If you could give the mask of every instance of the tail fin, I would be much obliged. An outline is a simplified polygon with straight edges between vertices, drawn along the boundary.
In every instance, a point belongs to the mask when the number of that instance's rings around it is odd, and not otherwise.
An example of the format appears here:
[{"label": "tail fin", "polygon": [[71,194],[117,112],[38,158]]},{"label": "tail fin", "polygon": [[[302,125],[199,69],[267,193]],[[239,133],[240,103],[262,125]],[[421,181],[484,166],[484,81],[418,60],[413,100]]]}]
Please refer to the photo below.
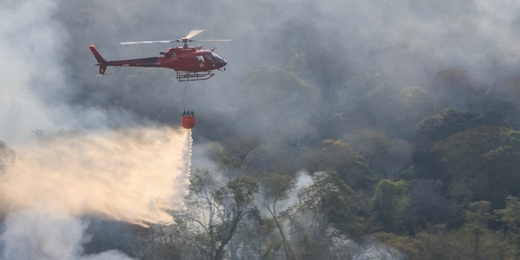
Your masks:
[{"label": "tail fin", "polygon": [[98,63],[96,66],[99,66],[99,74],[104,75],[106,71],[107,66],[107,62],[104,59],[95,48],[93,44],[92,46],[91,44],[90,49],[95,57]]}]

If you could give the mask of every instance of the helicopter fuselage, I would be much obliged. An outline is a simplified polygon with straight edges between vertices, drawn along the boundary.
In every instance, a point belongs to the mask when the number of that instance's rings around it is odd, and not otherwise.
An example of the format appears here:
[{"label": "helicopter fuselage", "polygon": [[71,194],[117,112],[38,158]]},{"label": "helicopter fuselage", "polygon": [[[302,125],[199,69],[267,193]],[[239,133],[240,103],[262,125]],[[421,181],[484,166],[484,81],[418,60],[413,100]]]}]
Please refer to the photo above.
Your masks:
[{"label": "helicopter fuselage", "polygon": [[[176,71],[193,72],[204,72],[224,68],[228,64],[226,60],[211,50],[202,49],[202,47],[196,46],[185,47],[169,48],[167,52],[160,52],[164,56],[133,59],[119,60],[112,60],[98,63],[97,66],[102,66],[104,65],[109,66],[132,67],[158,67],[172,69]],[[93,46],[91,46],[93,53],[95,50]],[[100,75],[104,73],[100,71]]]},{"label": "helicopter fuselage", "polygon": [[99,66],[99,75],[112,75],[116,73],[109,74],[105,74],[108,66],[127,67],[152,67],[172,69],[176,71],[176,77],[177,81],[207,80],[216,74],[212,70],[225,70],[227,61],[211,50],[202,49],[202,47],[197,46],[193,47],[189,46],[183,47],[169,48],[167,52],[160,52],[164,56],[133,59],[117,60],[105,60],[92,44],[90,48],[95,57],[98,62],[95,66]]}]

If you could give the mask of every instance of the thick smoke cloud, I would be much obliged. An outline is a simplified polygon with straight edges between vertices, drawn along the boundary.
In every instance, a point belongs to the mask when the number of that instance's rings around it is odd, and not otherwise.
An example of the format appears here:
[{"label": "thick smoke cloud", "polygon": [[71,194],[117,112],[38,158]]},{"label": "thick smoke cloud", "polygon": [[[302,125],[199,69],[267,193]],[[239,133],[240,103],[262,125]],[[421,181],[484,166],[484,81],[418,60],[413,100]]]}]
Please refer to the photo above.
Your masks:
[{"label": "thick smoke cloud", "polygon": [[[237,38],[235,43],[203,43],[204,48],[217,47],[216,51],[229,61],[226,72],[219,72],[209,81],[188,83],[188,106],[198,112],[200,127],[194,130],[198,138],[214,136],[210,124],[220,123],[226,131],[241,135],[272,136],[261,131],[274,122],[280,122],[279,115],[271,110],[283,112],[297,124],[281,124],[289,130],[279,133],[284,138],[291,137],[291,129],[296,129],[305,134],[311,120],[315,120],[316,106],[331,103],[331,97],[320,93],[315,95],[319,102],[302,109],[307,103],[295,105],[276,95],[276,89],[285,89],[283,84],[273,85],[262,92],[251,92],[247,82],[256,69],[266,66],[279,68],[283,71],[292,59],[297,76],[303,78],[313,88],[324,90],[344,87],[348,79],[357,76],[378,75],[392,87],[397,89],[410,86],[429,87],[437,71],[444,67],[464,67],[475,80],[487,83],[502,79],[517,67],[519,34],[517,29],[519,4],[509,1],[488,2],[483,0],[451,1],[413,1],[409,0],[389,1],[378,0],[366,1],[263,1],[252,3],[232,0],[214,2],[202,1],[136,1],[130,4],[124,1],[75,3],[59,1],[58,18],[71,34],[74,52],[71,62],[74,77],[82,80],[85,98],[81,102],[111,102],[115,99],[132,103],[135,111],[149,118],[156,118],[159,113],[162,121],[177,125],[176,111],[183,111],[183,92],[185,84],[172,82],[173,71],[155,70],[123,69],[114,77],[92,78],[96,72],[95,61],[87,47],[95,43],[100,52],[109,59],[155,56],[169,45],[119,46],[118,41],[173,39],[182,38],[190,29],[207,29],[197,38]],[[251,108],[251,101],[257,100],[258,95],[272,96],[274,105]],[[136,88],[123,94],[123,86]],[[262,120],[254,121],[255,116],[262,116]],[[150,82],[160,82],[156,87]]]},{"label": "thick smoke cloud", "polygon": [[0,198],[1,210],[5,218],[3,232],[0,236],[2,259],[130,259],[121,253],[110,251],[98,255],[82,256],[83,250],[81,245],[89,241],[84,233],[89,223],[81,220],[80,216],[95,216],[145,225],[149,223],[172,223],[173,219],[164,211],[181,209],[188,184],[191,150],[191,133],[184,131],[178,131],[170,128],[150,125],[135,127],[134,115],[122,109],[105,109],[83,104],[72,104],[81,95],[79,79],[73,75],[70,58],[75,53],[69,46],[73,41],[65,24],[55,19],[63,5],[58,1],[45,0],[7,1],[3,2],[0,7],[0,59],[4,61],[0,66],[0,139],[16,152],[16,162],[7,168],[0,180],[1,191]]},{"label": "thick smoke cloud", "polygon": [[117,251],[107,251],[100,254],[87,256],[81,256],[83,249],[80,245],[85,242],[86,239],[83,234],[87,227],[88,223],[79,219],[68,216],[62,208],[46,205],[29,210],[25,210],[17,212],[9,216],[5,221],[5,229],[0,238],[3,248],[2,259],[18,260],[19,259],[36,259],[40,260],[47,259],[79,259],[83,260],[106,259],[121,259],[125,260],[130,258]]},{"label": "thick smoke cloud", "polygon": [[132,115],[128,113],[119,111],[104,111],[94,107],[87,107],[69,104],[78,93],[78,86],[73,78],[67,59],[73,52],[68,45],[71,41],[69,33],[62,23],[54,19],[59,7],[59,3],[50,0],[38,1],[27,0],[27,1],[5,1],[0,9],[0,57],[3,61],[0,71],[0,90],[2,94],[0,98],[0,108],[2,112],[0,116],[0,135],[2,140],[8,143],[29,141],[33,136],[33,131],[37,129],[51,130],[62,129],[98,129],[116,125],[110,121],[117,117],[117,122],[127,124],[132,122]]},{"label": "thick smoke cloud", "polygon": [[58,124],[59,119],[53,115],[58,113],[60,104],[48,105],[47,100],[56,101],[55,96],[63,94],[65,79],[64,71],[59,63],[65,52],[62,42],[66,40],[66,34],[63,27],[58,23],[49,19],[50,15],[58,9],[56,3],[49,1],[8,1],[0,11],[0,59],[4,61],[0,71],[0,87],[2,92],[0,106],[1,111],[0,118],[1,126],[0,133],[4,141],[18,140],[30,134],[30,129],[47,128]]}]

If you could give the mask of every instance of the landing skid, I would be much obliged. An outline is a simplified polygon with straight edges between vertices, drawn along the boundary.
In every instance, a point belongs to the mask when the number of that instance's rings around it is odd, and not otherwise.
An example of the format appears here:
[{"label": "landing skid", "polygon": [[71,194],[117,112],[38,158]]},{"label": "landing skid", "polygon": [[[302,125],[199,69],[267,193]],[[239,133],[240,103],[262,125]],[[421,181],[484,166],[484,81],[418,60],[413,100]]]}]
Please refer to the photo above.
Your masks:
[{"label": "landing skid", "polygon": [[175,79],[179,82],[192,81],[202,80],[206,80],[214,76],[216,74],[211,71],[205,72],[194,72],[180,71],[176,71],[177,75]]}]

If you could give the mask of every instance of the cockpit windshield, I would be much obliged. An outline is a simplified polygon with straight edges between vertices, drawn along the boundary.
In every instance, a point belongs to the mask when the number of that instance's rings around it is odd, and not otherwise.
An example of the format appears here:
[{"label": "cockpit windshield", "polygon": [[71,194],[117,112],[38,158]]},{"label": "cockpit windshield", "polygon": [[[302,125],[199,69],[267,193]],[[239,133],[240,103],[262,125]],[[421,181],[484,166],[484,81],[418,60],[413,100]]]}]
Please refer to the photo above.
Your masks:
[{"label": "cockpit windshield", "polygon": [[219,61],[222,60],[222,56],[221,58],[219,55],[214,52],[212,52],[212,56],[216,59],[215,60]]}]

